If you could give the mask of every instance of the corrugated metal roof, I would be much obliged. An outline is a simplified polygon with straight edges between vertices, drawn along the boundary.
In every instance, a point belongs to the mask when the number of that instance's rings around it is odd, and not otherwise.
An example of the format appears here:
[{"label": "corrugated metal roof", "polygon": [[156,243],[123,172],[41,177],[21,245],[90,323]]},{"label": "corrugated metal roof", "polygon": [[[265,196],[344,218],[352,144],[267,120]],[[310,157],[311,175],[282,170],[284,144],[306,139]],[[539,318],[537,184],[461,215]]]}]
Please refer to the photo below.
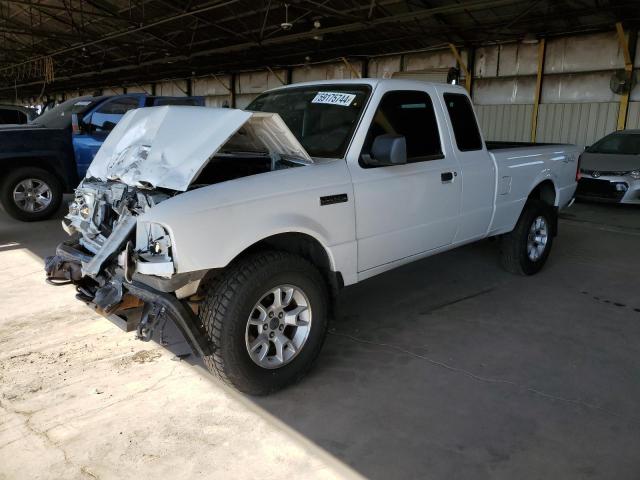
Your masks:
[{"label": "corrugated metal roof", "polygon": [[44,78],[54,76],[53,90],[155,80],[220,72],[293,65],[348,56],[367,56],[446,45],[450,42],[459,45],[476,45],[520,39],[526,34],[551,35],[590,30],[611,30],[615,21],[622,20],[630,25],[637,25],[640,15],[637,2],[621,0],[477,0],[452,1],[438,0],[289,0],[288,15],[285,11],[285,2],[277,0],[99,0],[4,0],[0,5],[0,90],[22,85],[22,92],[40,93]]}]

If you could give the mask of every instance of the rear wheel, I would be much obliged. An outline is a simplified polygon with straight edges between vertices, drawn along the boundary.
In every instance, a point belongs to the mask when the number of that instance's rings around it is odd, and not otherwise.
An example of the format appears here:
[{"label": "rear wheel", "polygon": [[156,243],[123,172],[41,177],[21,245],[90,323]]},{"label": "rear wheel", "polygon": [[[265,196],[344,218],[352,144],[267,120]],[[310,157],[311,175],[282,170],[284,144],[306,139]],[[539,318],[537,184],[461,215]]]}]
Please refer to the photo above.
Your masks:
[{"label": "rear wheel", "polygon": [[63,195],[62,187],[59,180],[54,175],[47,171],[36,167],[23,167],[10,172],[2,183],[0,190],[0,200],[7,213],[14,218],[23,221],[34,221],[47,219],[53,215],[59,208]]},{"label": "rear wheel", "polygon": [[532,275],[540,271],[547,259],[552,246],[556,221],[554,208],[539,200],[530,200],[526,205],[513,231],[503,236],[501,243],[501,263],[506,270],[512,273],[523,275]]},{"label": "rear wheel", "polygon": [[212,344],[214,353],[204,359],[208,368],[225,382],[245,393],[256,395],[265,395],[297,381],[306,374],[319,354],[326,335],[328,297],[324,278],[313,265],[301,257],[288,253],[275,251],[257,254],[246,258],[229,267],[221,279],[207,291],[199,315]]}]

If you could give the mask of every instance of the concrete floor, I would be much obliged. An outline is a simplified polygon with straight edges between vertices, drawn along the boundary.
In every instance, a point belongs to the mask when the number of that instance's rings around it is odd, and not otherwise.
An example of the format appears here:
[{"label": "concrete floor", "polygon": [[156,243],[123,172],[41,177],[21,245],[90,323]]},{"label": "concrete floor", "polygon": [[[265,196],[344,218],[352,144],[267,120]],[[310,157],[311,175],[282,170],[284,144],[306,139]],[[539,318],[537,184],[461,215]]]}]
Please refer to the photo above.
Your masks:
[{"label": "concrete floor", "polygon": [[375,479],[400,478],[519,478],[636,478],[640,477],[640,259],[640,209],[578,203],[564,214],[548,266],[537,276],[525,278],[510,275],[498,268],[496,242],[483,242],[412,264],[345,290],[337,317],[316,368],[302,383],[265,399],[245,398],[225,388],[206,374],[196,360],[175,361],[184,345],[170,333],[169,347],[141,343],[75,301],[70,287],[53,288],[44,283],[41,260],[63,236],[56,221],[27,225],[0,217],[0,437],[0,478],[245,478],[325,478],[363,476]]}]

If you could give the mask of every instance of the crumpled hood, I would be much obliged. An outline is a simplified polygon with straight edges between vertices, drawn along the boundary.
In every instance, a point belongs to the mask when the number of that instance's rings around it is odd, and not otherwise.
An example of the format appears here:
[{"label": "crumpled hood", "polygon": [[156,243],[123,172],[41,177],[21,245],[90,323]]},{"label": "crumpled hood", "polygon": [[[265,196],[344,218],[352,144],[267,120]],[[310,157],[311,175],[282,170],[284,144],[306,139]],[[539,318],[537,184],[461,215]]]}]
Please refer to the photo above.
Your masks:
[{"label": "crumpled hood", "polygon": [[185,191],[214,155],[229,141],[229,146],[240,151],[260,151],[292,156],[311,162],[311,158],[277,114],[222,108],[210,108],[183,106],[162,106],[132,110],[127,113],[109,135],[96,155],[88,170],[86,178],[96,178],[104,181],[117,180],[129,185],[147,188],[161,187],[179,191]]}]

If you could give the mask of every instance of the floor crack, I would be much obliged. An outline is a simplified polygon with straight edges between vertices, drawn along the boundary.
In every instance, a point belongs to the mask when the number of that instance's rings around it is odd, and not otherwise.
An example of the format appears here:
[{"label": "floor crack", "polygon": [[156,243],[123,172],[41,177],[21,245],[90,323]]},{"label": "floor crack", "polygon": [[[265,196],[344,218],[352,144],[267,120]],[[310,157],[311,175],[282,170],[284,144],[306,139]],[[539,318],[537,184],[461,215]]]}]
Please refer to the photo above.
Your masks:
[{"label": "floor crack", "polygon": [[23,418],[24,426],[35,435],[43,439],[47,443],[57,449],[62,453],[65,463],[70,465],[77,466],[70,461],[65,450],[50,437],[47,431],[41,431],[35,428],[31,423],[32,416],[38,411],[25,411],[14,408],[8,403],[0,401],[0,407]]},{"label": "floor crack", "polygon": [[493,292],[497,287],[493,287],[487,288],[477,292],[461,297],[445,302],[436,305],[424,311],[420,311],[418,315],[427,315],[444,308],[474,298]]}]

